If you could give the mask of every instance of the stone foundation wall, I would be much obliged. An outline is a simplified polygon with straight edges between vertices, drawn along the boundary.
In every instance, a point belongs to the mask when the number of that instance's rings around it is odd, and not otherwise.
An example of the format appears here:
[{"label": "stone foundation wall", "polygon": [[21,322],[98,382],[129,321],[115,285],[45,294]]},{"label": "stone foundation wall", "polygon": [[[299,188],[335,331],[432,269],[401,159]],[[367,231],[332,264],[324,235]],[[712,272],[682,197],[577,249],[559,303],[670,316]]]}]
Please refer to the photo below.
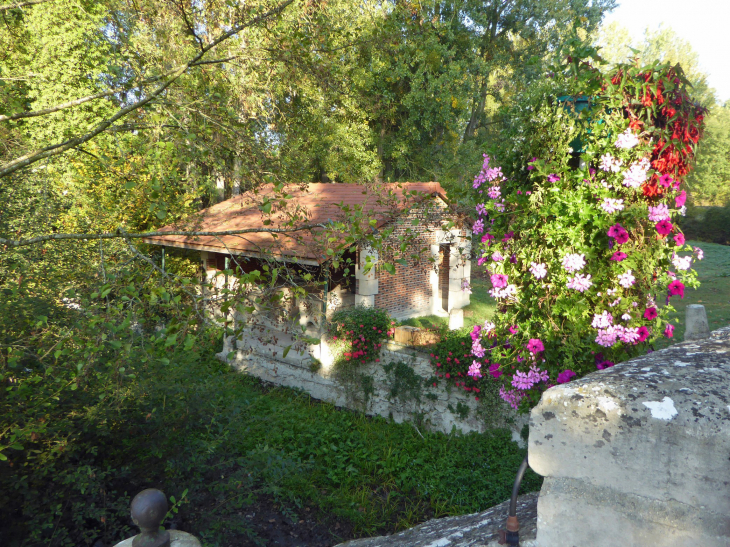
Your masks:
[{"label": "stone foundation wall", "polygon": [[538,502],[537,544],[541,547],[611,547],[620,545],[650,547],[730,546],[730,327],[716,331],[707,340],[678,344],[548,390],[530,415],[529,465],[545,478]]},{"label": "stone foundation wall", "polygon": [[399,423],[407,421],[429,430],[449,433],[455,428],[463,432],[482,432],[495,427],[508,427],[513,430],[513,439],[523,443],[519,433],[527,419],[519,416],[501,402],[490,413],[482,403],[456,389],[449,390],[441,384],[437,388],[432,385],[434,373],[427,354],[390,342],[381,350],[379,361],[359,366],[355,369],[339,371],[334,368],[326,347],[315,346],[305,349],[290,349],[285,357],[283,348],[292,341],[280,332],[275,344],[263,344],[253,337],[242,337],[234,344],[232,337],[226,341],[226,346],[219,356],[241,371],[273,384],[301,389],[317,399],[372,415],[388,417]]}]

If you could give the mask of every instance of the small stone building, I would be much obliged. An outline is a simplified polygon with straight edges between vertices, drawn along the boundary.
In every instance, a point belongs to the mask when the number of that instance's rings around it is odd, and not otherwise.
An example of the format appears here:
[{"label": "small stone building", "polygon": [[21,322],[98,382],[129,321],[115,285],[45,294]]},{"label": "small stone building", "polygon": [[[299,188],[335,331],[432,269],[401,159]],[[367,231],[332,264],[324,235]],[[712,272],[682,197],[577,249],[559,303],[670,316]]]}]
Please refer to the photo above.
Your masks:
[{"label": "small stone building", "polygon": [[[200,251],[201,269],[207,279],[221,279],[219,272],[229,269],[247,271],[260,268],[263,262],[282,262],[305,269],[317,278],[328,280],[325,292],[319,296],[326,301],[327,314],[341,307],[360,305],[373,306],[387,310],[393,318],[402,319],[423,315],[453,315],[452,326],[459,327],[460,309],[469,304],[469,292],[463,289],[470,279],[470,231],[468,226],[454,217],[442,187],[436,181],[369,186],[354,184],[331,184],[315,183],[286,186],[281,193],[275,195],[270,185],[253,194],[240,194],[200,212],[198,218],[184,226],[167,226],[160,231],[179,231],[214,232],[314,226],[316,228],[280,234],[253,231],[243,234],[186,236],[181,235],[157,236],[146,239],[145,243]],[[418,236],[410,238],[410,255],[399,263],[391,257],[381,257],[364,243],[356,244],[346,256],[355,264],[355,268],[334,267],[326,248],[325,228],[343,220],[352,221],[353,217],[363,222],[376,235],[388,227],[394,229],[388,238],[395,248],[409,230]],[[388,272],[379,265],[385,261],[395,266],[395,273]],[[342,240],[347,235],[340,231],[336,236]],[[367,263],[376,265],[366,273]]]}]

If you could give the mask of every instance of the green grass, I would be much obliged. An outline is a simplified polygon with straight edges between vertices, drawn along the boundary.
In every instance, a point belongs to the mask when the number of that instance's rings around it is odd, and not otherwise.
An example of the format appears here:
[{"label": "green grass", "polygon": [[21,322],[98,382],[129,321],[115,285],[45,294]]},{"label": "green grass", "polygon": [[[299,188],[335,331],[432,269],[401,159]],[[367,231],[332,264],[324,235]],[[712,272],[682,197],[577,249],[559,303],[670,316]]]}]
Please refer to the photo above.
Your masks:
[{"label": "green grass", "polygon": [[685,289],[684,299],[674,297],[670,300],[676,311],[669,316],[676,325],[673,339],[660,341],[656,346],[663,347],[683,340],[685,329],[686,306],[690,304],[700,304],[705,305],[710,331],[730,325],[730,246],[704,242],[688,241],[691,245],[699,247],[704,251],[704,259],[700,261],[695,261],[693,266],[698,273],[698,278],[701,284],[698,289]]}]

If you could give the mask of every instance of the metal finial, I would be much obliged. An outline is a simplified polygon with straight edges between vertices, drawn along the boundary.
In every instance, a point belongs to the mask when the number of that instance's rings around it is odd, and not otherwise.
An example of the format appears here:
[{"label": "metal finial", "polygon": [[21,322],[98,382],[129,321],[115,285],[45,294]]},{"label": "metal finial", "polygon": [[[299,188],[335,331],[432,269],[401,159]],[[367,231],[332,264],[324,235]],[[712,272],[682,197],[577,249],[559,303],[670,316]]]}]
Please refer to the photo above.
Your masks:
[{"label": "metal finial", "polygon": [[161,524],[168,510],[168,506],[165,494],[156,489],[146,489],[136,495],[131,504],[131,515],[134,522],[142,532],[134,538],[132,543],[133,547],[170,547],[170,535],[168,531],[160,530]]}]

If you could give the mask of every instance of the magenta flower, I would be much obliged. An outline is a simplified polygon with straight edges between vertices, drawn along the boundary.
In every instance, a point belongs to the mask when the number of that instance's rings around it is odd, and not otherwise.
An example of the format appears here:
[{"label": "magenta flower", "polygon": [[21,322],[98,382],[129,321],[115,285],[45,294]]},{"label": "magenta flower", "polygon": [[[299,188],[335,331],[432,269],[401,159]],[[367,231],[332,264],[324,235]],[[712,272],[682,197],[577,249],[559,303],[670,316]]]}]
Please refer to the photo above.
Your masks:
[{"label": "magenta flower", "polygon": [[509,327],[509,332],[514,335],[515,334],[517,334],[518,330],[519,330],[518,325],[513,325]]},{"label": "magenta flower", "polygon": [[527,349],[532,353],[536,353],[544,351],[544,345],[540,339],[530,339],[527,345]]},{"label": "magenta flower", "polygon": [[685,286],[682,282],[678,280],[673,280],[668,286],[668,291],[670,296],[679,295],[681,299],[683,299]]},{"label": "magenta flower", "polygon": [[626,243],[629,239],[629,235],[627,231],[623,231],[618,234],[615,238],[616,243],[618,244],[622,244]]},{"label": "magenta flower", "polygon": [[495,288],[503,288],[507,286],[508,282],[508,276],[503,274],[492,274],[490,277],[491,282]]},{"label": "magenta flower", "polygon": [[491,363],[489,367],[489,372],[494,378],[498,378],[504,373],[499,369],[500,365],[497,363]]},{"label": "magenta flower", "polygon": [[638,337],[638,342],[643,342],[649,337],[650,333],[649,329],[645,326],[641,326],[638,330],[639,338]]},{"label": "magenta flower", "polygon": [[487,233],[482,236],[481,241],[483,243],[487,243],[487,247],[492,242],[490,241],[496,238],[491,234]]},{"label": "magenta flower", "polygon": [[654,307],[650,307],[645,309],[645,311],[643,315],[644,318],[650,321],[655,319],[658,315],[657,309]]},{"label": "magenta flower", "polygon": [[475,234],[479,234],[483,232],[484,230],[484,223],[482,219],[478,219],[472,226],[472,232]]},{"label": "magenta flower", "polygon": [[674,240],[676,245],[680,246],[685,244],[685,238],[684,234],[680,233],[678,233],[674,235]]},{"label": "magenta flower", "polygon": [[667,324],[667,325],[664,332],[665,337],[670,338],[672,338],[675,327],[671,324]]},{"label": "magenta flower", "polygon": [[626,259],[628,255],[624,253],[619,251],[617,251],[611,256],[610,260],[620,262]]},{"label": "magenta flower", "polygon": [[615,239],[618,244],[622,244],[627,242],[629,238],[628,233],[621,225],[622,224],[617,223],[609,228],[608,232],[608,236]]},{"label": "magenta flower", "polygon": [[596,369],[601,370],[612,367],[616,364],[613,362],[608,360],[604,360],[596,363]]},{"label": "magenta flower", "polygon": [[530,171],[535,169],[536,168],[532,165],[530,165],[538,160],[536,159],[538,158],[534,157],[528,163],[527,170]]},{"label": "magenta flower", "polygon": [[664,187],[668,188],[671,186],[673,182],[673,178],[668,174],[663,174],[659,179],[659,184]]},{"label": "magenta flower", "polygon": [[551,183],[561,180],[560,176],[554,173],[553,173],[549,175],[548,174],[547,181]]},{"label": "magenta flower", "polygon": [[655,225],[656,231],[661,235],[665,236],[672,232],[673,226],[669,221],[665,219],[659,222]]},{"label": "magenta flower", "polygon": [[686,201],[686,191],[683,190],[679,195],[675,197],[675,206],[678,208],[683,207]]},{"label": "magenta flower", "polygon": [[572,378],[576,376],[576,373],[569,369],[567,369],[558,374],[557,381],[559,384],[563,384],[569,382]]},{"label": "magenta flower", "polygon": [[486,215],[487,213],[486,208],[484,204],[477,204],[476,207],[476,211],[478,215]]}]

